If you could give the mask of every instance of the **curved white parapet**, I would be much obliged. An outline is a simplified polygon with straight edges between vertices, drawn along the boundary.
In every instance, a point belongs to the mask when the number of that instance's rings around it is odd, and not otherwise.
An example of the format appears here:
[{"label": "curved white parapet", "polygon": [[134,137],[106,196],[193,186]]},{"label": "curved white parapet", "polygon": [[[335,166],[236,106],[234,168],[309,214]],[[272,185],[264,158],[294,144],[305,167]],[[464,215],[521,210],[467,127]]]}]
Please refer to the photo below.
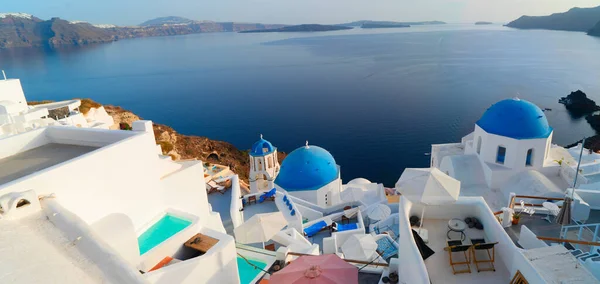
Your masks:
[{"label": "curved white parapet", "polygon": [[35,213],[41,211],[41,207],[36,193],[33,189],[28,191],[20,192],[14,192],[6,194],[0,197],[0,205],[3,211],[2,218],[8,220],[15,220],[23,218]]},{"label": "curved white parapet", "polygon": [[66,209],[58,202],[52,198],[47,198],[42,201],[44,206],[44,212],[50,221],[59,229],[64,233],[66,237],[76,245],[78,249],[100,269],[110,282],[115,283],[148,283],[137,270],[132,267],[125,259],[103,240],[81,219],[76,215]]}]

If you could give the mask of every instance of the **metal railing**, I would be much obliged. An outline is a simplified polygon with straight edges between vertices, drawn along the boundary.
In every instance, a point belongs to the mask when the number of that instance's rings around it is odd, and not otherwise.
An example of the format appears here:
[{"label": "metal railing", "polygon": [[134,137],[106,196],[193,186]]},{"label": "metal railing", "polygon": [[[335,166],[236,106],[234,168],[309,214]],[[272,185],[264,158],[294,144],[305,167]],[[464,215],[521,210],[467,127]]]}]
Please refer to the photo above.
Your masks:
[{"label": "metal railing", "polygon": [[[600,243],[598,243],[599,238],[598,234],[600,233],[600,222],[595,224],[590,224],[572,225],[562,226],[560,235],[562,239],[566,239],[568,232],[573,230],[577,230],[577,241],[583,243],[572,242],[576,244],[575,248],[579,249],[579,245],[582,244],[591,246],[600,247]],[[586,232],[592,234],[591,240],[586,240],[584,234]]]}]

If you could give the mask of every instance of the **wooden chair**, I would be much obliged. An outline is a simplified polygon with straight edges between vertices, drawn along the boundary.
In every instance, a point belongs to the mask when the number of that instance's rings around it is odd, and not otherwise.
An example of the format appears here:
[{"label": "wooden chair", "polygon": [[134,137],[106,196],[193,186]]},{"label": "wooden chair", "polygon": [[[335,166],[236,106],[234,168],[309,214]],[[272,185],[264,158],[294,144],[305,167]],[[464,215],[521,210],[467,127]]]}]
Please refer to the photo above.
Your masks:
[{"label": "wooden chair", "polygon": [[[446,248],[449,254],[449,261],[452,268],[454,274],[467,273],[471,273],[470,264],[470,259],[469,257],[470,253],[471,245],[463,245],[462,242],[457,240],[457,241],[447,241],[448,246]],[[463,261],[455,261],[453,258],[453,253],[459,253],[462,252],[464,256],[465,260]],[[467,267],[466,269],[458,270],[454,267],[458,265],[462,265],[462,266],[466,265]]]},{"label": "wooden chair", "polygon": [[[491,243],[486,243],[484,239],[472,239],[471,242],[473,245],[472,255],[473,257],[473,261],[475,264],[478,272],[485,271],[496,271],[494,266],[495,258],[495,246],[499,242]],[[487,253],[488,257],[487,259],[477,258],[476,252],[479,251],[484,251],[484,249]],[[490,265],[490,267],[480,268],[479,265],[484,263]],[[491,254],[490,252],[491,249]]]},{"label": "wooden chair", "polygon": [[253,201],[255,205],[257,202],[255,194],[254,196],[250,196],[248,199],[248,205],[252,204]]}]

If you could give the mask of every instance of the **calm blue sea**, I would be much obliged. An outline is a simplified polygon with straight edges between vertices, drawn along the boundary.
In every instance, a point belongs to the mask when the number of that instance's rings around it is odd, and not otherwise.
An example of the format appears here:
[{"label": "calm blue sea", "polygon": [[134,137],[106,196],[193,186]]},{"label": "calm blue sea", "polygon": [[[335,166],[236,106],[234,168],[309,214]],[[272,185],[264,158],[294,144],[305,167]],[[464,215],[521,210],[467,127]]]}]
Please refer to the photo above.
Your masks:
[{"label": "calm blue sea", "polygon": [[558,98],[580,88],[594,99],[600,102],[600,39],[573,32],[511,30],[500,26],[445,25],[403,29],[355,30],[322,33],[250,34],[220,33],[125,40],[108,44],[56,50],[24,49],[0,50],[0,67],[12,78],[21,78],[28,100],[84,98],[89,97],[102,103],[119,105],[151,120],[172,126],[181,133],[205,136],[230,142],[245,150],[263,134],[281,150],[288,152],[304,144],[305,140],[328,149],[341,167],[343,180],[362,177],[392,186],[406,167],[426,167],[431,144],[455,142],[472,130],[476,121],[491,104],[502,99],[517,96],[553,110],[546,114],[555,130],[554,141],[558,144],[567,144],[594,133],[584,120],[571,118],[557,102]]}]

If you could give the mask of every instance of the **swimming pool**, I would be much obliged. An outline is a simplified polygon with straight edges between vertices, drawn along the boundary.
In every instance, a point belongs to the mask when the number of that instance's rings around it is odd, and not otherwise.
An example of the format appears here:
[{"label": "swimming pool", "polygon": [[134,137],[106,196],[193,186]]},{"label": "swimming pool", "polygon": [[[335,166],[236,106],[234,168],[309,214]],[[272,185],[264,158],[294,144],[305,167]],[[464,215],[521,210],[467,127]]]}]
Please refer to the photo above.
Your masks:
[{"label": "swimming pool", "polygon": [[[258,275],[262,273],[263,271],[249,264],[243,257],[237,256],[237,261],[238,271],[240,279],[240,284],[254,284],[255,279]],[[267,264],[261,261],[255,260],[248,258],[246,258],[249,262],[261,268],[261,269],[265,269]]]},{"label": "swimming pool", "polygon": [[177,233],[189,226],[192,222],[186,219],[181,218],[175,216],[171,214],[165,214],[164,216],[149,228],[142,234],[138,238],[138,243],[141,256],[142,255]]}]

